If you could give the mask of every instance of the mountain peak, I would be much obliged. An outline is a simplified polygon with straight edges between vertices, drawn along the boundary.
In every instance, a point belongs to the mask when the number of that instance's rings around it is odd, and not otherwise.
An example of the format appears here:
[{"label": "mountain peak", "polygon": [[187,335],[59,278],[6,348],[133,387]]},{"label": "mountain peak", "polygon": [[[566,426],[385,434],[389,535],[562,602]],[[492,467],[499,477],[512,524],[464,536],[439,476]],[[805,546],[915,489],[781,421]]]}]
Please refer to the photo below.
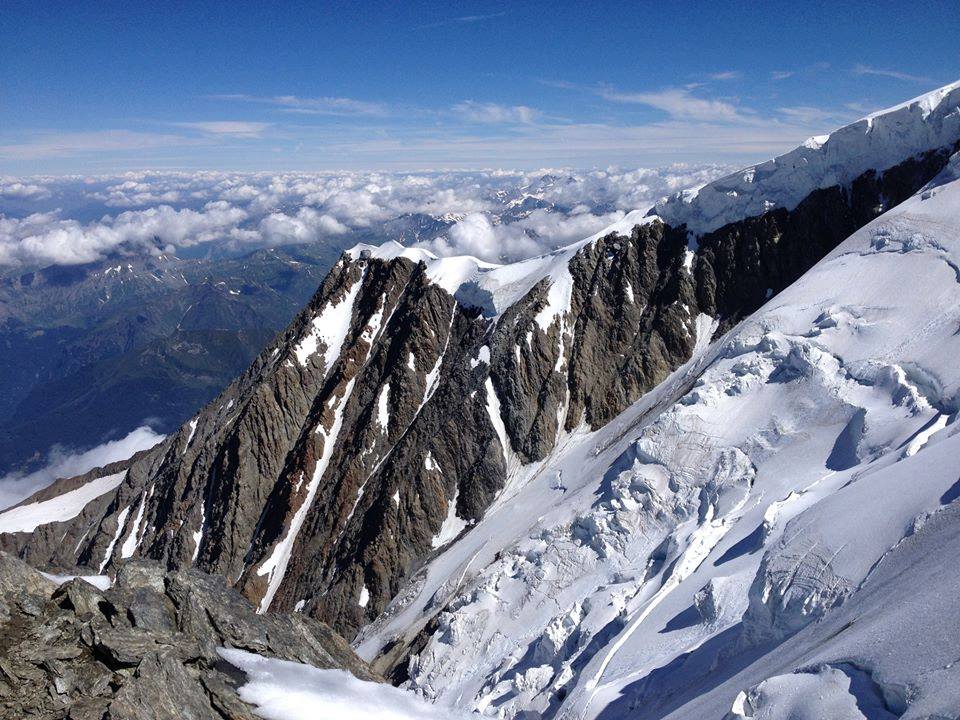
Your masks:
[{"label": "mountain peak", "polygon": [[[652,213],[634,212],[592,236],[544,255],[501,266],[468,256],[446,257],[395,242],[356,246],[341,256],[303,311],[220,396],[165,441],[122,466],[98,470],[0,515],[0,547],[43,565],[114,572],[134,557],[221,574],[264,613],[302,613],[352,635],[375,668],[436,698],[446,694],[508,717],[578,715],[599,695],[628,714],[653,694],[663,700],[684,673],[717,666],[722,653],[783,640],[848,598],[885,551],[955,493],[955,473],[925,465],[950,434],[957,410],[955,210],[960,87],[953,87],[809,141],[790,153],[665,202]],[[886,519],[858,543],[849,543],[849,518],[866,505]],[[827,518],[785,530],[806,508]],[[636,684],[640,656],[653,681]],[[921,467],[922,479],[907,483],[910,467]],[[688,232],[714,227],[691,243]]]},{"label": "mountain peak", "polygon": [[696,190],[679,193],[659,202],[650,212],[674,227],[685,226],[689,232],[699,236],[746,217],[757,216],[776,208],[792,210],[813,191],[838,185],[845,186],[869,170],[879,173],[917,154],[954,145],[960,136],[960,80],[909,101],[870,115],[826,135],[813,137],[788,153],[739,171],[707,184]]},{"label": "mountain peak", "polygon": [[[425,265],[427,278],[463,304],[470,307],[479,307],[487,317],[497,317],[529,293],[531,289],[546,278],[551,278],[551,285],[563,285],[569,276],[567,268],[573,257],[586,246],[610,235],[629,235],[635,226],[655,222],[659,218],[646,216],[643,210],[629,212],[622,218],[590,236],[548,253],[508,264],[496,264],[467,255],[460,255],[440,257],[423,248],[406,246],[392,240],[378,246],[360,243],[346,252],[351,260],[372,259],[389,260],[404,258]],[[557,303],[561,302],[562,287],[553,292]]]}]

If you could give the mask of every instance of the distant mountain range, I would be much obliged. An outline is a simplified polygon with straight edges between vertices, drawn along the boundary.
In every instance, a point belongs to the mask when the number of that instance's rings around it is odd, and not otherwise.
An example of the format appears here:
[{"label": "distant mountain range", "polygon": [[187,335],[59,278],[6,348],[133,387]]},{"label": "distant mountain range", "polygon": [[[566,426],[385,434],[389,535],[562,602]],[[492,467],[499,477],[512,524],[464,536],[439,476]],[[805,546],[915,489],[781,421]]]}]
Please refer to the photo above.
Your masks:
[{"label": "distant mountain range", "polygon": [[146,422],[161,434],[173,430],[242,370],[313,292],[340,251],[335,246],[309,245],[256,251],[239,259],[184,259],[162,254],[157,257],[119,256],[87,265],[55,266],[28,272],[5,272],[0,279],[0,471],[44,461],[45,451],[57,444],[69,448],[86,448],[115,438]]}]

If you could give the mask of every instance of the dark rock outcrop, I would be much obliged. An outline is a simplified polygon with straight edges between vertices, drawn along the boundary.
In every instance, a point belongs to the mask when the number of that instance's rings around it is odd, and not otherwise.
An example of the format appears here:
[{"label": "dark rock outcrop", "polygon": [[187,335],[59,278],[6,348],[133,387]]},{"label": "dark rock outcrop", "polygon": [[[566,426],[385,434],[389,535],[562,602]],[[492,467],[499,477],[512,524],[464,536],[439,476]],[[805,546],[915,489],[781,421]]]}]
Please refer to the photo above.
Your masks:
[{"label": "dark rock outcrop", "polygon": [[218,658],[217,647],[228,646],[324,668],[342,668],[365,680],[377,679],[352,652],[346,642],[326,626],[303,616],[258,615],[245,599],[218,579],[192,570],[166,574],[157,563],[134,561],[120,567],[115,585],[104,592],[78,578],[59,586],[8,554],[0,552],[0,717],[70,718],[80,720],[148,720],[166,718],[253,720],[252,710],[235,695],[243,674]]}]

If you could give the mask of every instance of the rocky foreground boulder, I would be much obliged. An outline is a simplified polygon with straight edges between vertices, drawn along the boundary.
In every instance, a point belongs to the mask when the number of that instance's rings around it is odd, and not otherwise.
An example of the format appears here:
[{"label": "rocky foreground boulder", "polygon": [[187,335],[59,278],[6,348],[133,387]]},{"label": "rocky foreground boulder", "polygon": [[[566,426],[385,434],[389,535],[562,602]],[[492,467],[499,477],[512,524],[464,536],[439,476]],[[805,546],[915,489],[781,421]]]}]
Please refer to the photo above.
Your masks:
[{"label": "rocky foreground boulder", "polygon": [[166,573],[157,562],[131,561],[120,567],[115,584],[103,592],[79,577],[59,585],[9,554],[0,553],[0,718],[68,718],[72,720],[149,720],[164,718],[252,720],[251,708],[237,698],[236,687],[243,683],[243,673],[221,660],[216,649],[227,646],[324,668],[344,668],[363,680],[377,679],[341,638],[324,624],[300,615],[259,615],[243,597],[218,578],[194,570]]}]

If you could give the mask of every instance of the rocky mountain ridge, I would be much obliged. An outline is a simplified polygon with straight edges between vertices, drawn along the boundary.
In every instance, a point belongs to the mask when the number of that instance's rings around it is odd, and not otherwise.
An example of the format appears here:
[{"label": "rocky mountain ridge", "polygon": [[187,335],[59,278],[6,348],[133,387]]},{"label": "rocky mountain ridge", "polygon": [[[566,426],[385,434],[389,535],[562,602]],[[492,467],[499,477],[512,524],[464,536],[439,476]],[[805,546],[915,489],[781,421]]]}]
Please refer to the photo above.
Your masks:
[{"label": "rocky mountain ridge", "polygon": [[[358,248],[341,257],[305,309],[234,383],[168,440],[112,475],[122,475],[115,486],[68,518],[46,514],[50,500],[31,499],[41,520],[32,535],[0,513],[0,543],[34,564],[108,571],[128,557],[151,558],[171,568],[194,567],[224,576],[263,611],[303,612],[351,635],[378,616],[420,565],[482,518],[491,505],[508,497],[521,468],[541,463],[571,432],[605,426],[690,358],[706,316],[723,332],[791,283],[852,232],[922,188],[945,167],[960,138],[956,123],[958,92],[940,93],[936,113],[907,114],[913,123],[946,117],[929,147],[892,146],[904,152],[837,184],[813,183],[793,207],[776,206],[691,236],[692,223],[633,213],[612,229],[552,254],[508,266],[495,266],[468,258],[439,258],[397,245]],[[89,479],[113,476],[105,470],[91,473]]]},{"label": "rocky mountain ridge", "polygon": [[466,708],[487,717],[627,720],[703,717],[789,719],[803,717],[867,720],[952,718],[959,703],[955,655],[958,575],[950,561],[960,530],[956,451],[960,433],[959,336],[960,152],[939,175],[913,196],[854,233],[800,278],[730,330],[712,340],[714,322],[702,316],[693,357],[602,429],[565,436],[544,463],[527,465],[473,528],[416,572],[405,588],[353,642],[360,655],[407,688],[443,707]]}]

